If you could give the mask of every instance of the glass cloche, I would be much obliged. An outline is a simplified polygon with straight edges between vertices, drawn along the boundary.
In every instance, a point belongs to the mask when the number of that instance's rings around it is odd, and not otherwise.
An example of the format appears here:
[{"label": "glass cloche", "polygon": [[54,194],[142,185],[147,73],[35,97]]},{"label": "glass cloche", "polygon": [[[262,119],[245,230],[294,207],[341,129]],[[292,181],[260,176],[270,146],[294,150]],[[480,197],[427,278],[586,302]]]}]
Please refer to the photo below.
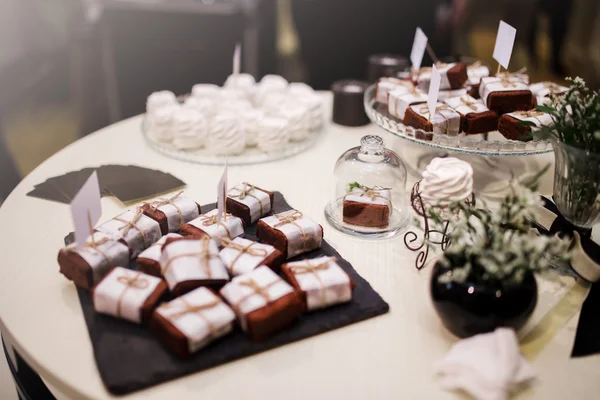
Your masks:
[{"label": "glass cloche", "polygon": [[334,196],[325,209],[325,215],[328,222],[336,229],[345,233],[364,238],[387,238],[399,235],[408,223],[408,203],[405,189],[407,177],[406,168],[398,155],[394,152],[385,148],[385,143],[381,137],[374,135],[368,135],[361,138],[361,145],[350,149],[340,156],[334,168],[335,180]]}]

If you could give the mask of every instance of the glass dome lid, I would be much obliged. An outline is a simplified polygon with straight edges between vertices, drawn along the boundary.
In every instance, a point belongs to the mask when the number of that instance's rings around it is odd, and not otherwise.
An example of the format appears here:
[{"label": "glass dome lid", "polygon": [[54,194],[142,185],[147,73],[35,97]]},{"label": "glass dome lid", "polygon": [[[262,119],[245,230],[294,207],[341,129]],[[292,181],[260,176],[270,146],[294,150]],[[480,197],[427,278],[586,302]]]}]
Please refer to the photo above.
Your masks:
[{"label": "glass dome lid", "polygon": [[408,202],[405,188],[407,177],[406,169],[400,157],[394,152],[385,148],[385,143],[381,137],[374,135],[368,135],[361,138],[361,145],[350,149],[341,155],[337,161],[334,169],[335,185],[331,200],[325,208],[325,216],[330,225],[339,231],[352,235],[365,238],[388,238],[398,235],[408,223]]}]

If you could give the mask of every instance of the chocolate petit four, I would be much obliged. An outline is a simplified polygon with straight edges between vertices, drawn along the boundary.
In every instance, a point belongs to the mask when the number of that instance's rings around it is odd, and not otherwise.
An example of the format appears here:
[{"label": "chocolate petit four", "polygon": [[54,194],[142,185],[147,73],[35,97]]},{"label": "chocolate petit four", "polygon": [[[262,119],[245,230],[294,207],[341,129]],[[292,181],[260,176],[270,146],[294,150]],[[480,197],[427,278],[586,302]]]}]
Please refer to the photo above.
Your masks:
[{"label": "chocolate petit four", "polygon": [[461,130],[467,134],[476,134],[489,132],[497,130],[498,120],[498,114],[489,110],[481,100],[477,100],[468,95],[446,99],[445,101],[450,107],[460,114],[461,122]]},{"label": "chocolate petit four", "polygon": [[92,296],[95,312],[111,315],[120,318],[139,324],[149,323],[152,313],[167,290],[167,286],[163,280],[143,273],[130,270],[120,267],[115,267],[92,289]]},{"label": "chocolate petit four", "polygon": [[[410,106],[406,113],[404,123],[407,125],[423,131],[452,136],[457,136],[460,131],[460,115],[446,104],[437,103],[435,115],[431,119],[428,105]],[[428,140],[432,140],[432,135],[423,134],[417,132],[416,137],[421,139]]]},{"label": "chocolate petit four", "polygon": [[391,190],[386,188],[378,187],[371,188],[361,185],[355,186],[344,196],[343,203],[343,221],[349,224],[366,227],[380,228],[384,228],[388,226],[390,217],[392,211],[391,194]]},{"label": "chocolate petit four", "polygon": [[168,239],[173,239],[182,238],[181,235],[174,233],[170,233],[164,236],[141,253],[139,255],[137,259],[138,267],[139,271],[157,277],[162,277],[160,263],[160,259],[162,252],[162,247]]},{"label": "chocolate petit four", "polygon": [[258,220],[256,232],[257,237],[260,241],[271,245],[283,253],[286,259],[289,259],[296,256],[321,247],[323,235],[323,229],[319,224],[306,217],[300,212],[296,210],[291,210]]},{"label": "chocolate petit four", "polygon": [[60,268],[60,272],[68,279],[74,282],[77,287],[85,289],[90,289],[98,282],[113,268],[117,266],[129,264],[129,248],[121,242],[102,232],[95,232],[86,242],[85,246],[79,251],[74,244],[60,250],[58,256],[58,261]]},{"label": "chocolate petit four", "polygon": [[237,315],[242,329],[252,340],[259,341],[266,339],[272,334],[290,325],[303,311],[303,304],[299,295],[292,287],[266,266],[261,266],[253,271],[236,277],[219,291],[221,295],[233,309]]},{"label": "chocolate petit four", "polygon": [[558,96],[562,95],[567,92],[569,88],[559,85],[553,82],[541,82],[530,85],[529,88],[533,94],[536,99],[538,105],[550,105],[551,101],[551,95]]},{"label": "chocolate petit four", "polygon": [[376,87],[375,98],[376,101],[382,104],[388,104],[388,96],[390,92],[396,89],[400,89],[405,88],[411,91],[414,86],[412,82],[408,80],[404,80],[395,78],[384,77],[379,80]]},{"label": "chocolate petit four", "polygon": [[194,353],[221,337],[226,335],[232,331],[235,318],[235,314],[229,306],[209,289],[205,288],[198,288],[180,297],[162,305],[155,310],[151,322],[151,330],[166,347],[182,358],[188,358]]},{"label": "chocolate petit four", "polygon": [[161,238],[161,231],[159,223],[144,214],[140,207],[135,211],[129,210],[102,224],[95,229],[119,239],[120,241],[128,246],[130,250],[130,255],[133,259],[144,250]]},{"label": "chocolate petit four", "polygon": [[532,108],[533,104],[533,96],[527,84],[522,81],[517,77],[508,76],[503,78],[493,77],[482,78],[480,88],[480,96],[486,106],[491,110],[499,114],[508,113],[516,111],[526,111]]},{"label": "chocolate petit four", "polygon": [[208,237],[198,238],[168,239],[163,247],[160,263],[162,275],[166,281],[171,292],[176,296],[186,293],[200,286],[207,286],[215,288],[219,288],[229,280],[229,276],[225,267],[219,256],[219,252],[216,242]]},{"label": "chocolate petit four", "polygon": [[274,201],[274,193],[262,189],[245,182],[235,186],[228,191],[226,205],[228,211],[235,216],[242,219],[246,225],[251,225],[259,219],[272,212]]},{"label": "chocolate petit four", "polygon": [[469,86],[468,93],[469,95],[476,99],[480,99],[479,90],[481,78],[490,76],[489,68],[478,61],[468,66],[467,65],[468,85]]},{"label": "chocolate petit four", "polygon": [[230,214],[225,214],[219,224],[218,219],[218,210],[215,209],[185,224],[181,228],[181,234],[185,236],[205,237],[206,236],[210,237],[215,240],[218,246],[221,246],[221,238],[227,238],[231,239],[243,235],[245,226],[242,219]]},{"label": "chocolate petit four", "polygon": [[221,239],[223,247],[219,254],[223,262],[232,276],[235,276],[250,272],[263,264],[278,273],[280,265],[285,261],[284,255],[272,246],[237,237],[232,240],[225,238]]},{"label": "chocolate petit four", "polygon": [[[499,132],[508,139],[523,141],[529,141],[533,139],[532,132],[537,130],[542,126],[548,126],[553,124],[553,120],[551,115],[537,110],[531,110],[506,114],[500,117],[498,127]],[[536,126],[528,126],[520,121],[525,121]]]},{"label": "chocolate petit four", "polygon": [[[453,63],[449,64],[438,64],[436,67],[441,77],[440,86],[440,90],[457,89],[462,88],[468,79],[467,68],[466,64],[462,63]],[[417,81],[418,87],[424,91],[428,91],[430,85],[432,69],[431,67],[421,68]]]},{"label": "chocolate petit four", "polygon": [[427,102],[428,98],[427,94],[413,87],[411,90],[404,88],[396,89],[389,93],[388,104],[388,110],[389,114],[403,121],[405,116],[406,111],[411,105],[425,103]]},{"label": "chocolate petit four", "polygon": [[184,192],[181,192],[170,198],[159,198],[143,205],[142,207],[144,214],[158,222],[160,226],[162,234],[165,235],[170,232],[178,232],[182,225],[198,217],[201,212],[200,205],[188,198],[180,195]]},{"label": "chocolate petit four", "polygon": [[352,300],[352,290],[355,285],[346,272],[337,263],[335,257],[323,257],[290,263],[282,265],[282,275],[297,291],[301,293],[306,310],[310,311],[348,302]]},{"label": "chocolate petit four", "polygon": [[462,89],[444,90],[440,90],[438,96],[438,100],[441,101],[454,97],[458,97],[467,95],[467,88],[460,88]]}]

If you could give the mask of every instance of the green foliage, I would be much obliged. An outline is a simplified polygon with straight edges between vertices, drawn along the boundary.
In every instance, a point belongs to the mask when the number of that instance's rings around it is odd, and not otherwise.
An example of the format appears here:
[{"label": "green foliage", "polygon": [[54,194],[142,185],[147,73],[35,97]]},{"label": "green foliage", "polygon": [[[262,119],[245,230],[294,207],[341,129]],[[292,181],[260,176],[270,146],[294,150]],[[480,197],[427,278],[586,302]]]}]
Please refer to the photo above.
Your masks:
[{"label": "green foliage", "polygon": [[348,187],[347,191],[350,192],[354,189],[357,188],[361,188],[364,186],[357,182],[353,182],[348,185]]}]

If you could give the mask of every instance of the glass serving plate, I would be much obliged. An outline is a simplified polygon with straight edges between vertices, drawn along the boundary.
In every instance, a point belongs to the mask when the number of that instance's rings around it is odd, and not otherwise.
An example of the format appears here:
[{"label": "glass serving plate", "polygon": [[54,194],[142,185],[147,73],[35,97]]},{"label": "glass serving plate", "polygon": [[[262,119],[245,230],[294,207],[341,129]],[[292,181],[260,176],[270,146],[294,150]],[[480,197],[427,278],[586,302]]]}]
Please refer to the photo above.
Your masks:
[{"label": "glass serving plate", "polygon": [[376,85],[372,85],[365,91],[364,104],[366,113],[373,123],[393,134],[407,140],[437,149],[458,152],[491,156],[521,156],[543,154],[553,151],[550,141],[544,140],[534,140],[527,142],[516,141],[507,139],[497,131],[481,134],[456,137],[434,133],[431,141],[415,138],[417,129],[405,125],[397,119],[389,114],[386,105],[378,103],[374,100]]}]

